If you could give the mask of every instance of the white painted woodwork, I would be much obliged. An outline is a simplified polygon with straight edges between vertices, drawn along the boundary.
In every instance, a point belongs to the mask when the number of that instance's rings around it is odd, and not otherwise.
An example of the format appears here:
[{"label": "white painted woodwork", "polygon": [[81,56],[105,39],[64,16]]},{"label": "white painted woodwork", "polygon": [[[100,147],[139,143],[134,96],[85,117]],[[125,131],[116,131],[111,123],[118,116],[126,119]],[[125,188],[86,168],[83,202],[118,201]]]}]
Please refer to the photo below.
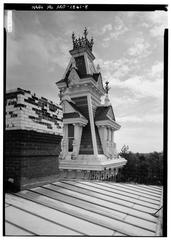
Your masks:
[{"label": "white painted woodwork", "polygon": [[91,96],[89,93],[87,97],[88,103],[88,108],[89,114],[90,124],[91,132],[93,147],[94,155],[96,156],[98,155],[97,144],[95,132],[94,120],[93,115],[92,104],[91,100]]}]

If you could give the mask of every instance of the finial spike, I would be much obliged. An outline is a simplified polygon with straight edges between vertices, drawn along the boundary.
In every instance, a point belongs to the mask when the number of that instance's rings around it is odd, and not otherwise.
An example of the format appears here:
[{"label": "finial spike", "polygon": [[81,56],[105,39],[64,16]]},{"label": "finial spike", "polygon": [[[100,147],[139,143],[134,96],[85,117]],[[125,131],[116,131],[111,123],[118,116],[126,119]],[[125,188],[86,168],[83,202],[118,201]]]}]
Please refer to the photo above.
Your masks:
[{"label": "finial spike", "polygon": [[84,32],[85,40],[87,38],[88,32],[86,27],[85,26]]},{"label": "finial spike", "polygon": [[74,31],[72,34],[72,39],[74,44],[75,36]]},{"label": "finial spike", "polygon": [[107,95],[108,93],[110,89],[111,88],[107,85],[109,85],[109,81],[106,81],[105,84],[106,84],[105,89]]}]

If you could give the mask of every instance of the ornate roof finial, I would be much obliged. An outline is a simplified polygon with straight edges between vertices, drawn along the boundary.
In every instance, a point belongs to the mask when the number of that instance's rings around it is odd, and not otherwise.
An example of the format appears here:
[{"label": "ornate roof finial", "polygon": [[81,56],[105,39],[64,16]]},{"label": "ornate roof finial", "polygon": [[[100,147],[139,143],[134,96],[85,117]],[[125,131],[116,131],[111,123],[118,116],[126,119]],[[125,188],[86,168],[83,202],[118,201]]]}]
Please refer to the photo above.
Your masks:
[{"label": "ornate roof finial", "polygon": [[105,83],[106,84],[105,89],[107,95],[110,89],[109,85],[108,87],[109,83],[107,80]]},{"label": "ornate roof finial", "polygon": [[86,27],[85,26],[84,32],[85,40],[87,38],[88,32]]},{"label": "ornate roof finial", "polygon": [[104,83],[106,84],[105,89],[106,94],[104,102],[104,105],[107,106],[111,105],[108,95],[109,89],[110,89],[108,85],[109,85],[109,82],[107,81]]},{"label": "ornate roof finial", "polygon": [[73,31],[72,35],[73,45],[75,40],[75,35]]},{"label": "ornate roof finial", "polygon": [[76,38],[74,32],[72,34],[73,50],[81,48],[86,48],[90,50],[91,52],[92,50],[92,49],[94,42],[93,38],[90,39],[92,40],[88,40],[87,38],[88,32],[86,27],[85,26],[84,32],[82,37],[78,36],[80,37]]}]

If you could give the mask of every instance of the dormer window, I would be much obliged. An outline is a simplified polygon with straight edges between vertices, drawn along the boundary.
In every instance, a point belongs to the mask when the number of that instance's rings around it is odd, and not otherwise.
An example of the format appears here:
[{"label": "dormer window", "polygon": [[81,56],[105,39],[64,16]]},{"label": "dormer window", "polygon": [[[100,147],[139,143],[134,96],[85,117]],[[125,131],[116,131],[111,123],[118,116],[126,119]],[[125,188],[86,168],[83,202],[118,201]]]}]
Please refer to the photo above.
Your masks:
[{"label": "dormer window", "polygon": [[86,69],[84,56],[78,56],[80,57],[75,57],[76,65],[77,68],[80,76],[81,77],[86,75]]}]

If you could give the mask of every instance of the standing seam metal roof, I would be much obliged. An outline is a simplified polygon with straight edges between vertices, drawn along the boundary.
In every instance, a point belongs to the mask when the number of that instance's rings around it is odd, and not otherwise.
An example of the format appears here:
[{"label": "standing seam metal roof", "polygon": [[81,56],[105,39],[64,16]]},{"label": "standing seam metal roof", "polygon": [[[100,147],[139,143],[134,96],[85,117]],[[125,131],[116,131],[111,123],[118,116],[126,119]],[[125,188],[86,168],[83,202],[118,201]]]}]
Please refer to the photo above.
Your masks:
[{"label": "standing seam metal roof", "polygon": [[160,207],[160,203],[162,195],[162,187],[131,184],[116,183],[108,182],[76,180],[61,180],[53,183],[23,191],[15,194],[6,194],[5,217],[5,223],[6,235],[38,235],[42,236],[46,235],[61,236],[134,236],[156,236],[158,224],[158,216],[153,215]]}]

